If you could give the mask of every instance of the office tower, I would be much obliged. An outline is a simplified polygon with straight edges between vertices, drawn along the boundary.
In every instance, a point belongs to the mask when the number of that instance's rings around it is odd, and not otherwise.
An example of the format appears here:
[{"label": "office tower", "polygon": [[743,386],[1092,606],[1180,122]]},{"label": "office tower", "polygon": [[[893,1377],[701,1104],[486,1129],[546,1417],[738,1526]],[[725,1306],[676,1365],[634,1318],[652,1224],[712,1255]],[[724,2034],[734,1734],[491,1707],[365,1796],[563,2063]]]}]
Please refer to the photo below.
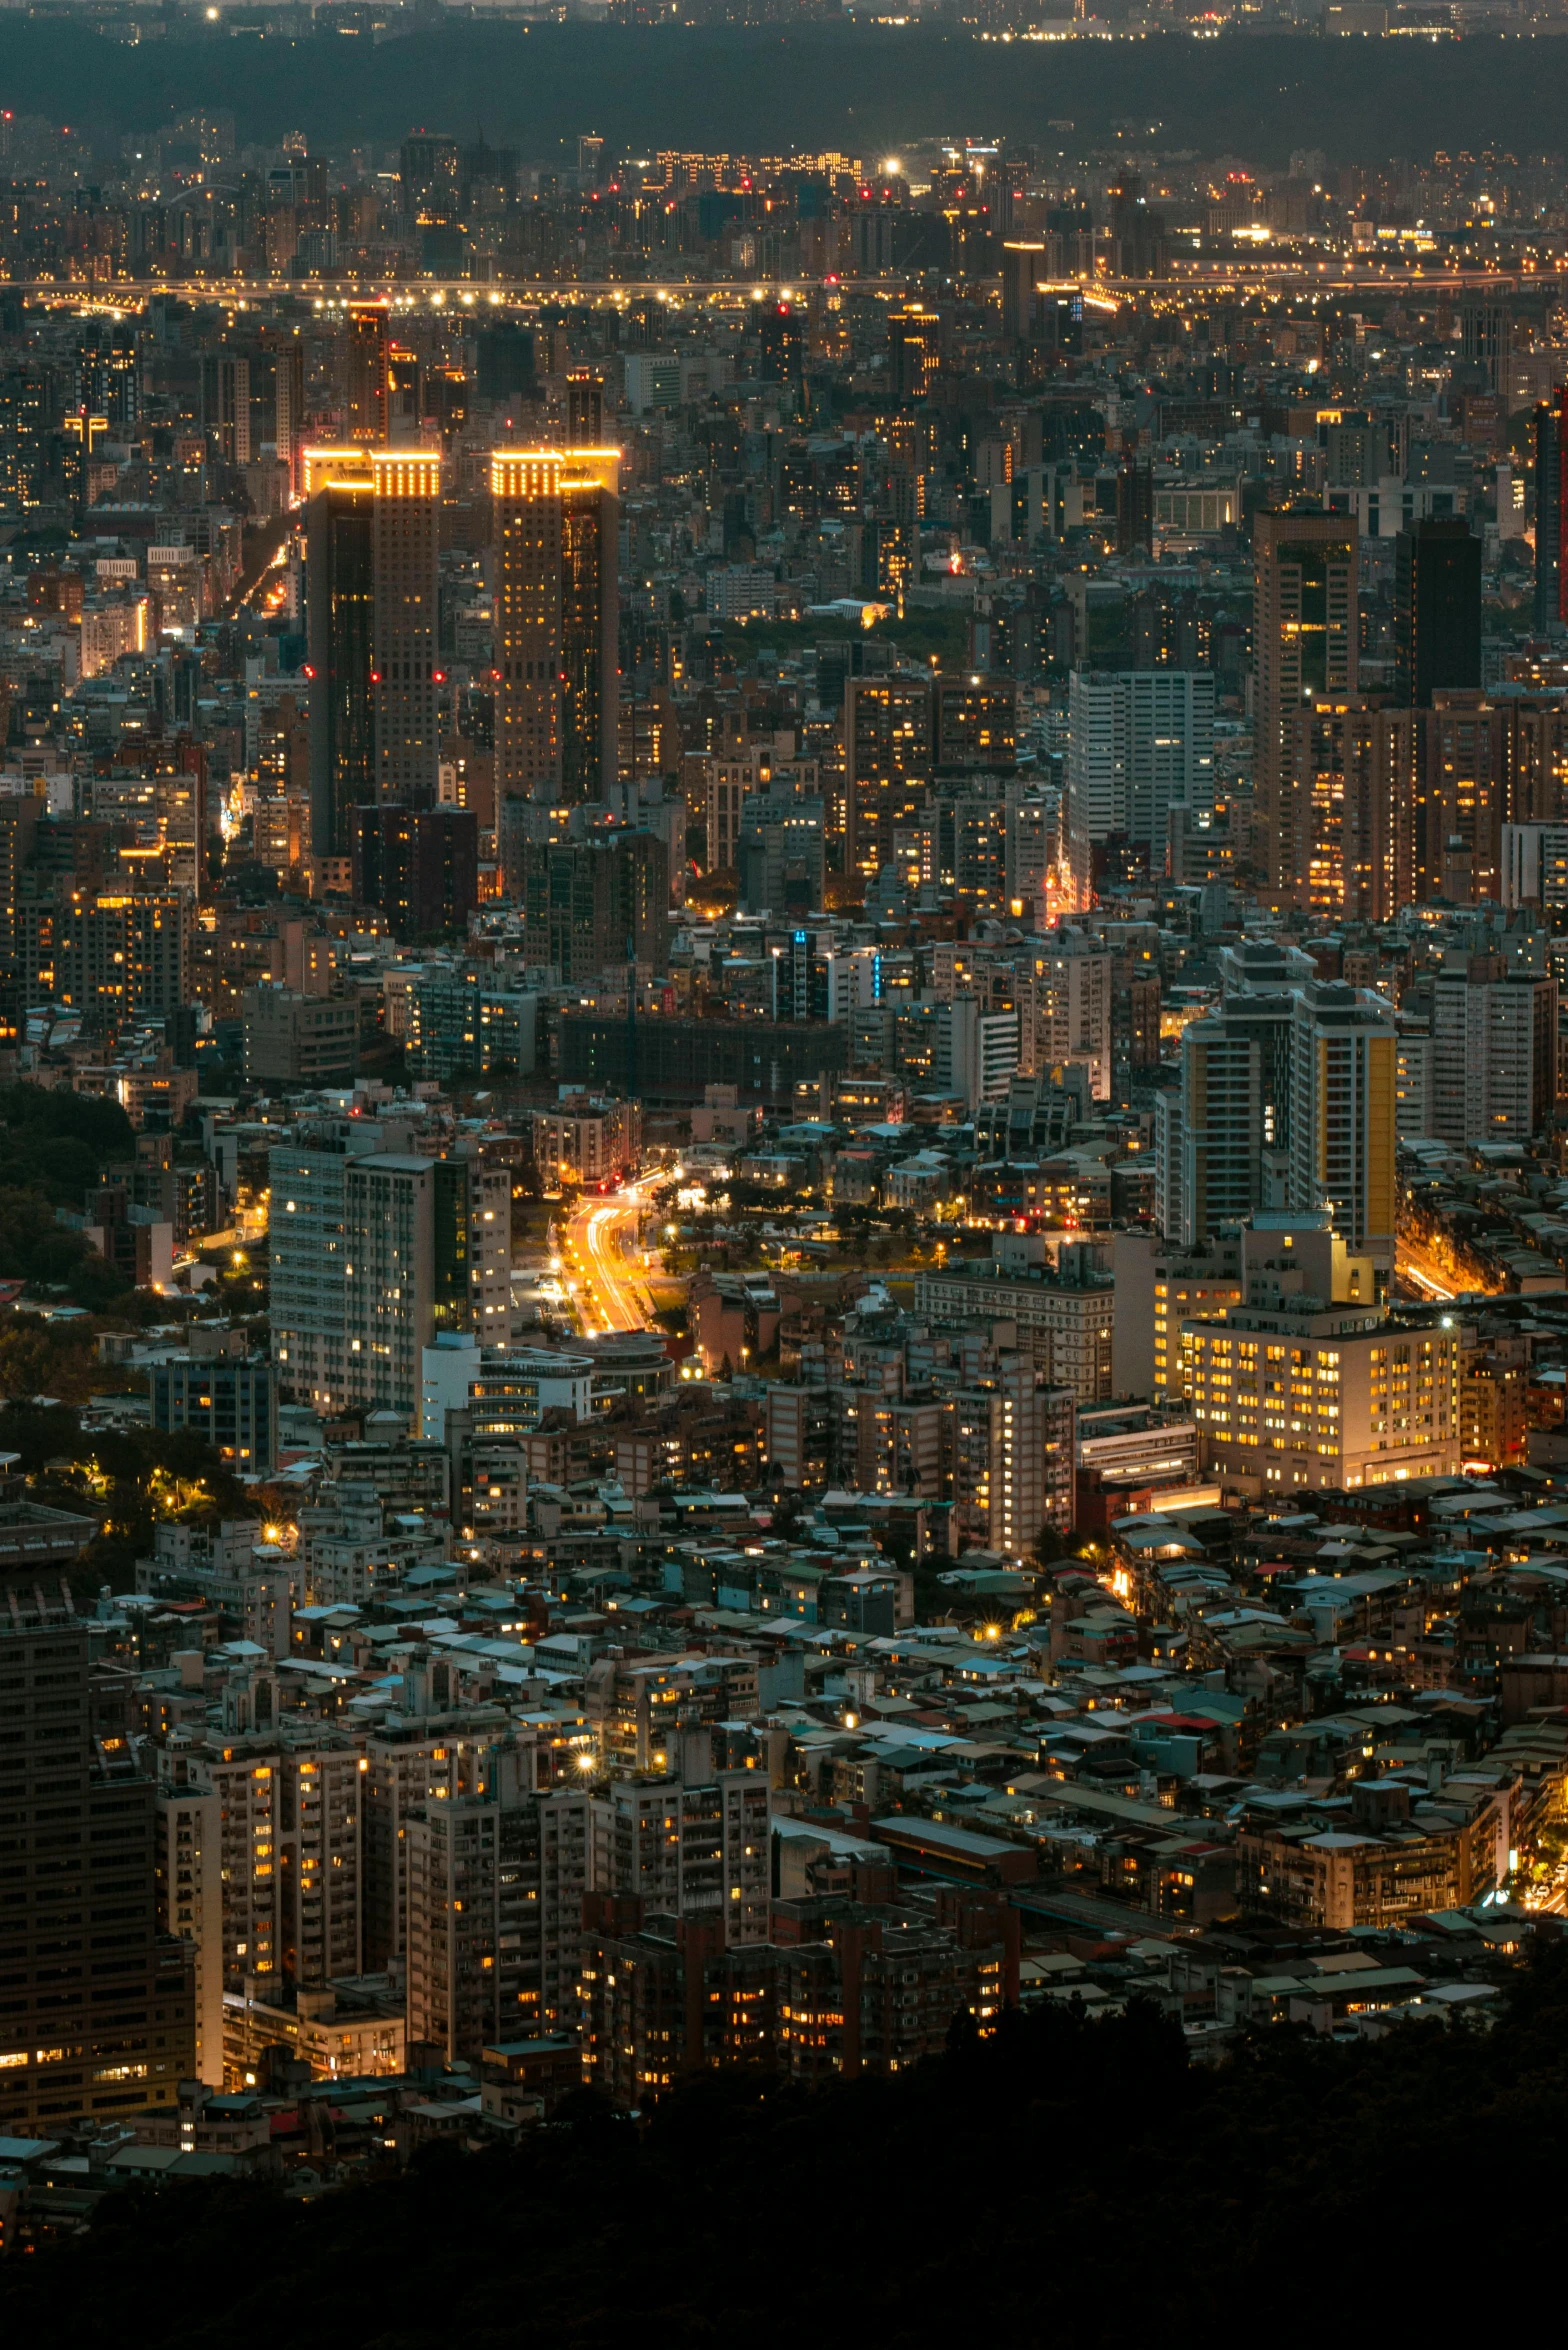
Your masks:
[{"label": "office tower", "polygon": [[250,358],[227,350],[204,354],[201,365],[202,421],[211,446],[226,463],[238,467],[249,466],[252,456],[251,403],[252,390]]},{"label": "office tower", "polygon": [[533,396],[536,388],[535,340],[531,330],[517,323],[504,320],[480,330],[476,338],[476,392],[479,400],[502,405]]},{"label": "office tower", "polygon": [[804,403],[806,342],[802,315],[791,303],[781,300],[761,304],[757,313],[760,353],[759,365],[761,381],[779,384],[785,392],[785,404],[790,413],[800,414]]},{"label": "office tower", "polygon": [[303,460],[307,506],[307,633],[310,679],[311,843],[314,856],[344,858],[350,853],[350,810],[373,797],[375,768],[373,672],[376,666],[373,548],[373,483],[370,468],[348,451],[307,452]]},{"label": "office tower", "polygon": [[385,447],[389,429],[389,339],[388,312],[380,305],[353,305],[349,306],[344,355],[344,402],[346,438],[352,443],[373,448]]},{"label": "office tower", "polygon": [[439,765],[438,566],[440,456],[417,450],[327,449],[307,452],[304,460],[308,506],[307,622],[311,673],[312,848],[317,856],[345,857],[351,853],[350,809],[374,802],[429,809],[436,803]]},{"label": "office tower", "polygon": [[1275,1159],[1285,1116],[1277,1075],[1290,1032],[1290,998],[1283,996],[1241,998],[1225,1010],[1189,1024],[1182,1034],[1180,1094],[1162,1094],[1156,1139],[1157,1191],[1162,1197],[1161,1220],[1168,1239],[1190,1248],[1206,1243],[1223,1226],[1273,1202]]},{"label": "office tower", "polygon": [[373,660],[375,775],[374,799],[425,809],[436,804],[439,760],[438,691],[440,683],[438,557],[441,458],[435,453],[405,449],[372,453],[372,561],[374,608]]},{"label": "office tower", "polygon": [[136,2112],[169,2111],[194,2064],[193,1993],[188,1946],[160,1934],[156,1906],[154,1790],[131,1746],[130,1677],[94,1674],[87,1622],[76,1614],[68,1578],[77,1546],[68,1536],[52,1553],[44,1541],[0,1586],[0,1669],[6,1741],[0,1764],[0,1806],[4,1810],[7,1897],[0,1921],[0,2128],[12,2138],[58,2139],[68,2123],[85,2119],[101,2126]]},{"label": "office tower", "polygon": [[618,679],[618,452],[599,450],[496,452],[491,463],[494,528],[495,751],[497,803],[520,798],[555,807],[604,798],[616,775]]},{"label": "office tower", "polygon": [[1395,586],[1396,692],[1401,703],[1429,707],[1435,689],[1480,689],[1481,683],[1482,546],[1465,517],[1416,519],[1397,537]]},{"label": "office tower", "polygon": [[912,301],[893,311],[887,321],[889,388],[895,400],[917,401],[925,397],[940,364],[940,316]]},{"label": "office tower", "polygon": [[403,141],[399,157],[399,177],[405,220],[409,228],[449,227],[457,222],[461,213],[462,165],[460,146],[454,138],[418,132]]},{"label": "office tower", "polygon": [[1044,244],[1019,240],[1005,243],[1002,248],[1002,322],[1004,339],[1015,342],[1029,337],[1037,325],[1039,306],[1037,283],[1045,273],[1047,250]]},{"label": "office tower", "polygon": [[465,934],[469,914],[478,901],[478,822],[473,811],[450,806],[413,808],[400,804],[359,806],[350,811],[350,847],[354,903],[382,909],[397,939],[411,941],[454,929]]},{"label": "office tower", "polygon": [[1431,1025],[1431,1099],[1423,1133],[1463,1146],[1492,1142],[1524,1143],[1543,1130],[1555,1109],[1557,1094],[1557,983],[1549,974],[1506,962],[1501,955],[1474,954],[1440,970],[1434,977]]},{"label": "office tower", "polygon": [[1070,833],[1078,843],[1095,844],[1119,835],[1147,848],[1150,878],[1162,878],[1166,870],[1170,814],[1178,808],[1196,820],[1212,814],[1214,682],[1211,672],[1160,668],[1121,673],[1074,669],[1069,688],[1067,780]]},{"label": "office tower", "polygon": [[1288,903],[1297,903],[1304,887],[1305,840],[1298,839],[1288,760],[1288,726],[1298,710],[1312,699],[1355,689],[1357,668],[1357,534],[1354,522],[1329,514],[1262,510],[1253,521],[1256,576],[1253,640],[1256,808],[1271,890]]},{"label": "office tower", "polygon": [[664,842],[650,832],[626,830],[581,841],[524,842],[520,847],[516,892],[523,910],[526,961],[558,969],[561,985],[577,984],[633,962],[657,973],[667,969],[669,952],[669,860]]},{"label": "office tower", "polygon": [[567,416],[567,449],[597,451],[604,447],[603,380],[595,369],[575,366],[567,371],[566,384]]},{"label": "office tower", "polygon": [[1488,390],[1512,406],[1513,311],[1510,303],[1491,294],[1467,295],[1461,305],[1461,352],[1464,363],[1485,370]]},{"label": "office tower", "polygon": [[1188,1025],[1182,1035],[1180,1089],[1160,1093],[1156,1103],[1156,1186],[1160,1222],[1168,1240],[1190,1247],[1204,1244],[1226,1222],[1285,1203],[1292,1106],[1294,992],[1315,975],[1315,964],[1303,951],[1266,941],[1243,940],[1220,951],[1221,1002],[1218,1011]]},{"label": "office tower", "polygon": [[1302,843],[1304,907],[1332,922],[1389,922],[1415,897],[1417,865],[1416,748],[1423,721],[1410,710],[1384,707],[1379,698],[1349,693],[1316,699],[1290,717],[1287,732],[1292,834]]},{"label": "office tower", "polygon": [[1554,630],[1565,620],[1563,575],[1564,453],[1568,443],[1568,386],[1558,386],[1548,400],[1538,403],[1533,412],[1535,507],[1535,580],[1534,625],[1543,634]]},{"label": "office tower", "polygon": [[346,1165],[351,1156],[397,1147],[410,1137],[407,1126],[356,1118],[319,1122],[269,1153],[268,1177],[271,1201],[271,1349],[282,1382],[297,1400],[329,1412],[343,1407],[351,1391],[345,1311],[345,1265],[353,1259],[345,1244]]},{"label": "office tower", "polygon": [[300,488],[300,462],[305,440],[304,348],[298,337],[282,342],[273,353],[274,445],[278,460],[287,466],[291,492]]},{"label": "office tower", "polygon": [[790,920],[821,909],[825,891],[825,814],[822,800],[758,795],[749,796],[744,806],[736,851],[736,868],[741,887],[741,907],[750,912],[767,912]]},{"label": "office tower", "polygon": [[1349,1248],[1370,1258],[1385,1277],[1393,1268],[1397,1204],[1395,1102],[1396,1023],[1392,1006],[1376,994],[1332,981],[1309,981],[1293,992],[1289,1151],[1285,1207],[1303,1210],[1326,1208]]},{"label": "office tower", "polygon": [[884,677],[852,677],[846,682],[844,727],[847,832],[844,869],[872,880],[894,854],[894,830],[917,819],[925,805],[934,763],[932,689],[925,678],[896,674]]},{"label": "office tower", "polygon": [[142,382],[140,356],[137,347],[137,325],[133,320],[114,325],[110,343],[104,354],[104,403],[112,431],[129,438],[140,424],[142,412]]}]

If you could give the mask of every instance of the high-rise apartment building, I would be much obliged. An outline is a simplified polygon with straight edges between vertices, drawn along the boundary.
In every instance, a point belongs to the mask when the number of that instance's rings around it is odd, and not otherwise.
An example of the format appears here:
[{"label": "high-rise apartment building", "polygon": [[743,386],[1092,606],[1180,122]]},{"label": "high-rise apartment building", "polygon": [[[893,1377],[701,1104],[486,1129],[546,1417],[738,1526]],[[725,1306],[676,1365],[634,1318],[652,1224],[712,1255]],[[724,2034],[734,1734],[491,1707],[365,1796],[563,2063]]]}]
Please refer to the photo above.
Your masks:
[{"label": "high-rise apartment building", "polygon": [[1300,848],[1303,906],[1330,922],[1386,922],[1414,899],[1417,866],[1416,749],[1421,721],[1407,709],[1386,707],[1378,697],[1347,693],[1316,698],[1293,714],[1287,725],[1289,827]]},{"label": "high-rise apartment building", "polygon": [[1090,1094],[1095,1101],[1109,1101],[1112,1088],[1113,957],[1099,938],[1065,923],[1049,932],[1034,958],[1026,992],[1020,989],[1020,1049],[1018,1067],[1025,1074],[1039,1074],[1074,1063],[1087,1066]]},{"label": "high-rise apartment building", "polygon": [[558,970],[563,985],[587,980],[632,961],[658,972],[667,968],[669,947],[668,857],[664,842],[649,831],[611,831],[585,839],[522,843],[515,891],[523,908],[526,959]]},{"label": "high-rise apartment building", "polygon": [[430,1343],[434,1325],[434,1162],[428,1158],[399,1154],[369,1154],[344,1161],[344,1363],[346,1399],[369,1410],[394,1411],[416,1432],[420,1420],[422,1349]]},{"label": "high-rise apartment building", "polygon": [[844,726],[846,777],[846,868],[871,881],[893,857],[895,830],[917,821],[925,805],[934,763],[932,691],[926,678],[895,673],[884,677],[851,677],[846,684]]},{"label": "high-rise apartment building", "polygon": [[1507,963],[1503,956],[1476,954],[1440,970],[1433,980],[1431,1031],[1431,1097],[1423,1132],[1453,1143],[1525,1142],[1542,1130],[1555,1108],[1557,1096],[1557,981],[1547,973]]},{"label": "high-rise apartment building", "polygon": [[618,683],[618,451],[602,449],[499,450],[491,460],[494,535],[495,756],[497,801],[520,798],[558,807],[604,798],[616,778]]},{"label": "high-rise apartment building", "polygon": [[1151,879],[1165,876],[1170,812],[1181,808],[1193,821],[1210,817],[1214,803],[1213,764],[1214,681],[1211,672],[1156,668],[1129,672],[1074,670],[1070,683],[1067,775],[1070,831],[1075,843],[1093,844],[1119,835],[1146,848]]},{"label": "high-rise apartment building", "polygon": [[1406,706],[1429,707],[1436,689],[1479,689],[1481,685],[1482,545],[1463,516],[1416,519],[1395,539],[1395,596],[1396,696]]},{"label": "high-rise apartment building", "polygon": [[1298,903],[1305,887],[1306,840],[1299,833],[1289,765],[1289,727],[1299,710],[1314,699],[1348,693],[1356,688],[1358,651],[1357,532],[1353,520],[1323,513],[1260,511],[1253,522],[1256,577],[1253,636],[1256,810],[1271,890],[1286,903]]},{"label": "high-rise apartment building", "polygon": [[1076,1401],[1071,1389],[1038,1385],[1032,1361],[1005,1362],[995,1385],[958,1394],[953,1405],[953,1495],[956,1533],[964,1545],[993,1550],[1013,1561],[1030,1556],[1041,1533],[1061,1534],[1070,1530],[1074,1514]]},{"label": "high-rise apartment building", "polygon": [[380,908],[398,939],[413,940],[453,929],[466,934],[468,916],[478,901],[478,819],[472,810],[449,806],[420,808],[401,802],[383,802],[351,810],[349,847],[354,903]]},{"label": "high-rise apartment building", "polygon": [[407,1139],[407,1128],[388,1132],[373,1121],[344,1119],[309,1128],[270,1153],[271,1350],[281,1381],[297,1400],[327,1411],[342,1408],[350,1393],[346,1324],[345,1227],[346,1163],[354,1155]]},{"label": "high-rise apartment building", "polygon": [[1396,1227],[1396,1025],[1393,1007],[1377,994],[1332,981],[1310,981],[1293,993],[1289,1155],[1285,1207],[1329,1210],[1336,1230],[1354,1252],[1370,1256],[1382,1275],[1392,1273]]}]

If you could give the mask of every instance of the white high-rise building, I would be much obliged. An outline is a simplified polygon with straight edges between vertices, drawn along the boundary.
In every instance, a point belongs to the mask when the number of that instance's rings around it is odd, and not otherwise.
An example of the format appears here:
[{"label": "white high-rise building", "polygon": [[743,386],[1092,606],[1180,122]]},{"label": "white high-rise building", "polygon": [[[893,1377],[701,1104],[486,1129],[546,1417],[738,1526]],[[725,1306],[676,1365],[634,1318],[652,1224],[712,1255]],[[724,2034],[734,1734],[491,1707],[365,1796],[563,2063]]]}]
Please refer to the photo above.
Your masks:
[{"label": "white high-rise building", "polygon": [[1210,672],[1157,668],[1142,672],[1074,671],[1070,683],[1067,779],[1071,831],[1076,843],[1097,843],[1117,835],[1148,846],[1150,873],[1158,877],[1165,870],[1170,810],[1180,808],[1198,816],[1213,811],[1214,680]]},{"label": "white high-rise building", "polygon": [[1067,924],[1049,932],[1035,958],[1026,998],[1021,994],[1020,1070],[1033,1075],[1070,1062],[1086,1063],[1090,1073],[1090,1092],[1095,1100],[1109,1100],[1112,1086],[1112,955],[1102,942]]},{"label": "white high-rise building", "polygon": [[320,1411],[395,1409],[416,1432],[421,1418],[422,1355],[437,1331],[471,1331],[480,1342],[503,1347],[510,1338],[510,1177],[467,1154],[438,1159],[407,1154],[408,1128],[388,1122],[342,1120],[323,1124],[271,1153],[272,1351],[282,1384]]},{"label": "white high-rise building", "polygon": [[1557,988],[1555,980],[1542,972],[1506,965],[1500,956],[1474,956],[1438,972],[1433,985],[1430,1121],[1424,1131],[1439,1139],[1460,1144],[1526,1141],[1544,1125],[1556,1104]]}]

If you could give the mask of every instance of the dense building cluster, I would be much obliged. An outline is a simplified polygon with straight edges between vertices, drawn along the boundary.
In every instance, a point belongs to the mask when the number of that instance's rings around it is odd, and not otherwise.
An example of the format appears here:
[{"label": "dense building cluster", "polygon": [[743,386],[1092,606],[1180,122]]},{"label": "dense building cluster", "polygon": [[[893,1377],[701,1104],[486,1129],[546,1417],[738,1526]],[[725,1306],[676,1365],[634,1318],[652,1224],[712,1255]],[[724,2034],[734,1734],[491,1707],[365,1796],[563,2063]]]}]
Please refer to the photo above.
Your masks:
[{"label": "dense building cluster", "polygon": [[67,133],[12,121],[0,257],[0,1885],[0,2223],[6,2247],[77,2227],[126,2181],[262,2172],[309,2192],[449,2140],[513,2138],[585,2089],[639,2112],[698,2070],[755,2067],[799,2086],[902,2072],[1023,2010],[1159,2008],[1205,2061],[1276,2020],[1345,2040],[1492,2016],[1518,1956],[1559,1931],[1568,1891],[1568,1171],[1562,1144],[1568,839],[1568,317],[1558,295],[1562,168],[1489,155],[1362,174],[954,141],[892,157],[621,154],[585,135],[571,165],[426,132],[333,160],[202,113],[125,148],[94,181]]}]

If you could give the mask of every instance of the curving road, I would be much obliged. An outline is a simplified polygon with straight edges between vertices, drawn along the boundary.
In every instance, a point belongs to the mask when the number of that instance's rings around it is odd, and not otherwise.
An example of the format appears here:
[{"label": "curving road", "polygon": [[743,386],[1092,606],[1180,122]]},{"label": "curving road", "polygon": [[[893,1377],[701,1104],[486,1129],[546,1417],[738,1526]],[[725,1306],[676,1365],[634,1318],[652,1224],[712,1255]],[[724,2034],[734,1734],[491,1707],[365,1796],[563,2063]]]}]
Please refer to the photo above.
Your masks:
[{"label": "curving road", "polygon": [[648,1328],[652,1316],[646,1289],[632,1259],[622,1252],[628,1240],[634,1249],[639,1220],[646,1204],[646,1189],[636,1182],[609,1198],[586,1197],[572,1215],[568,1229],[566,1272],[586,1335]]}]

